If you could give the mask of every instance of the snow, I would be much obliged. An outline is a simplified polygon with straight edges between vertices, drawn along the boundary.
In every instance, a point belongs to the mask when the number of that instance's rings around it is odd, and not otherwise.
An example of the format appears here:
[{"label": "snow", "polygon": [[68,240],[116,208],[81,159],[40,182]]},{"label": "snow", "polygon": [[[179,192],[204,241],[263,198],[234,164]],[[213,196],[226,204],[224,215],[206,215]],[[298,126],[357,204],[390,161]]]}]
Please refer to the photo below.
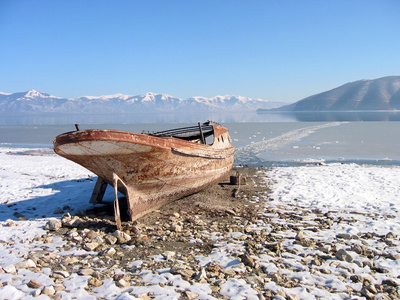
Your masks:
[{"label": "snow", "polygon": [[41,96],[46,96],[40,92],[33,89],[31,90],[29,90],[25,95],[25,97],[33,98]]},{"label": "snow", "polygon": [[[239,96],[218,96],[209,98],[203,97],[198,97],[183,99],[166,94],[149,92],[138,95],[129,95],[118,93],[109,95],[93,96],[88,95],[69,99],[58,97],[34,90],[25,92],[9,94],[0,92],[0,112],[5,113],[27,113],[31,112],[40,113],[64,113],[73,114],[77,113],[90,114],[129,113],[168,112],[211,112],[215,110],[222,112],[244,112],[242,111],[254,112],[260,108],[267,109],[276,107],[285,104],[271,101]],[[55,100],[58,105],[53,105]],[[97,121],[103,122],[102,118]]]},{"label": "snow", "polygon": [[[313,166],[277,168],[267,175],[274,181],[273,192],[269,195],[276,201],[301,207],[318,208],[325,211],[337,211],[345,217],[357,215],[360,221],[346,227],[341,226],[335,231],[326,234],[326,240],[340,233],[347,233],[353,235],[364,232],[374,232],[382,236],[390,232],[400,232],[400,200],[398,196],[400,188],[400,166],[389,167],[349,164],[329,164],[325,166]],[[396,268],[395,272],[400,276],[400,269]]]},{"label": "snow", "polygon": [[[354,235],[365,232],[375,232],[382,235],[391,232],[400,233],[400,167],[396,166],[389,167],[349,164],[329,164],[297,167],[281,167],[260,171],[259,175],[272,190],[266,197],[253,198],[254,201],[269,203],[268,206],[285,207],[289,210],[297,207],[319,209],[325,212],[334,211],[343,218],[354,217],[354,222],[341,225],[338,221],[329,229],[306,233],[325,244],[339,234],[349,234]],[[43,246],[43,242],[28,242],[45,233],[44,226],[49,218],[60,218],[53,211],[68,205],[75,212],[89,208],[91,204],[81,199],[89,199],[94,183],[93,174],[80,166],[43,149],[36,149],[39,155],[25,155],[24,149],[8,148],[0,148],[0,266],[4,269],[10,268],[22,261],[29,248]],[[155,299],[178,299],[180,295],[179,290],[186,290],[196,293],[203,299],[212,299],[210,285],[185,281],[178,275],[173,275],[166,270],[157,274],[150,270],[143,271],[141,281],[148,282],[146,286],[117,287],[112,279],[103,279],[103,285],[90,292],[85,289],[88,277],[73,274],[64,280],[66,290],[59,292],[65,299],[139,299],[134,296],[152,291]],[[331,271],[331,274],[316,275],[310,272],[291,255],[288,253],[280,259],[292,268],[284,270],[286,276],[297,279],[304,285],[315,285],[311,288],[284,288],[287,295],[293,294],[302,299],[345,299],[344,293],[337,293],[333,296],[325,289],[317,286],[328,286],[339,291],[345,291],[347,286],[336,276],[339,270],[346,273],[346,269],[337,269],[325,263],[321,266]],[[13,299],[30,298],[34,290],[26,286],[32,278],[44,285],[52,284],[53,280],[47,275],[52,271],[43,269],[43,274],[37,274],[27,270],[19,271],[17,275],[0,272],[0,283],[12,282],[0,288],[0,299]],[[233,232],[229,243],[220,242],[207,257],[198,255],[195,260],[202,266],[210,262],[219,262],[222,267],[245,269],[244,265],[236,258],[230,255],[232,248],[241,250],[242,245],[234,242],[237,234]],[[244,280],[235,278],[225,281],[221,286],[220,294],[231,299],[258,299],[257,293],[252,286]],[[400,260],[386,260],[378,258],[375,262],[378,266],[385,267],[394,278],[400,275]],[[277,271],[276,265],[272,263],[272,257],[264,254],[259,257],[258,264],[268,273]],[[54,239],[45,244],[56,253],[64,243],[61,239]],[[358,274],[362,274],[366,269],[353,263],[347,263]],[[264,289],[275,290],[282,289],[273,282],[265,283]],[[19,215],[26,217],[28,221],[17,221]],[[351,283],[354,289],[360,289],[360,283]],[[271,219],[277,221],[280,216],[271,214]],[[268,228],[269,224],[259,224],[259,228]],[[142,261],[134,261],[131,265],[140,265]],[[293,233],[288,232],[286,236],[293,239]],[[352,256],[357,257],[356,252],[348,251]],[[170,281],[172,285],[159,285]],[[48,299],[43,294],[38,299]],[[378,277],[374,279],[378,282],[383,278]]]},{"label": "snow", "polygon": [[122,100],[126,100],[133,97],[134,96],[122,94],[121,93],[117,93],[117,94],[110,95],[96,96],[83,96],[75,98],[69,99],[75,101],[82,99],[95,100],[103,100],[103,101],[119,99]]},{"label": "snow", "polygon": [[45,93],[32,89],[31,89],[23,96],[25,97],[19,98],[23,100],[25,98],[53,98],[62,99],[46,93]]}]

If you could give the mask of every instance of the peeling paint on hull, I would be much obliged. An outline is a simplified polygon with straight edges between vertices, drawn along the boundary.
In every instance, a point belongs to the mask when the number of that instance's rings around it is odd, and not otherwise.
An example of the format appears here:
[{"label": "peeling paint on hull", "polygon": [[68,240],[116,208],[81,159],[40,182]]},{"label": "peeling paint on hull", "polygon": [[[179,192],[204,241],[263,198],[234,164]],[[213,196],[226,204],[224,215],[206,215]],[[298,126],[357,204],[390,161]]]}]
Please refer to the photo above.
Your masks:
[{"label": "peeling paint on hull", "polygon": [[119,179],[117,190],[126,195],[128,203],[128,213],[131,219],[134,220],[155,209],[169,202],[199,191],[219,181],[229,174],[232,168],[234,157],[234,149],[231,144],[227,129],[218,125],[213,125],[214,138],[212,146],[171,137],[160,137],[123,131],[109,130],[87,130],[70,132],[57,136],[53,142],[56,153],[85,167],[114,187],[115,174]]}]

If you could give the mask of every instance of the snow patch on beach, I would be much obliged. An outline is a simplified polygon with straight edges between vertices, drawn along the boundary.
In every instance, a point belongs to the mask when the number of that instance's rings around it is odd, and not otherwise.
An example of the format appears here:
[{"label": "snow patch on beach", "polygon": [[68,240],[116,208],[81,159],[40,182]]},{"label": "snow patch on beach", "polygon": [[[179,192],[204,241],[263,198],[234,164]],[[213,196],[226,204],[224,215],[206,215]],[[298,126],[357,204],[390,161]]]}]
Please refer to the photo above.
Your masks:
[{"label": "snow patch on beach", "polygon": [[[329,211],[338,211],[344,213],[356,212],[366,216],[364,224],[358,229],[353,227],[352,231],[356,231],[370,227],[379,232],[390,230],[400,232],[399,222],[400,202],[399,194],[400,184],[400,166],[385,167],[351,164],[329,164],[320,166],[289,167],[273,169],[268,175],[273,183],[273,191],[270,196],[278,202],[304,207],[317,208]],[[385,221],[379,219],[388,217],[393,218]]]},{"label": "snow patch on beach", "polygon": [[[86,169],[49,151],[43,152],[43,149],[0,148],[0,192],[1,196],[0,201],[1,206],[0,213],[0,220],[14,217],[18,214],[30,218],[45,216],[54,216],[54,211],[58,208],[68,206],[75,210],[81,210],[90,207],[89,202],[82,199],[88,199],[95,183],[93,179],[94,174]],[[36,149],[38,153],[45,153],[45,155],[26,155],[26,153],[33,153]]]}]

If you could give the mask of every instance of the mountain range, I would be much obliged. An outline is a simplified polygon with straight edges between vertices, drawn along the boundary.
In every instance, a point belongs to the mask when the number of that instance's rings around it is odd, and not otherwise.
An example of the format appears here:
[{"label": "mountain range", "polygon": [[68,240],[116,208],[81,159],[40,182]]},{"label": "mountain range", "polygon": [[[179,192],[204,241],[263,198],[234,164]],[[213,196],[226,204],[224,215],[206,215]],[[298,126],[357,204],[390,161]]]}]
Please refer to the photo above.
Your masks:
[{"label": "mountain range", "polygon": [[147,93],[141,95],[133,96],[120,94],[103,96],[86,96],[69,99],[58,97],[34,90],[29,91],[9,94],[0,92],[0,113],[15,114],[46,114],[53,113],[64,114],[73,113],[96,114],[111,114],[134,113],[157,112],[198,112],[221,111],[241,112],[246,111],[255,111],[258,109],[268,109],[283,106],[284,102],[276,102],[259,99],[255,99],[239,96],[216,96],[211,98],[201,97],[192,97],[185,100],[164,94]]},{"label": "mountain range", "polygon": [[400,76],[390,76],[372,80],[360,80],[348,83],[328,91],[313,95],[288,105],[282,102],[277,102],[240,96],[216,96],[211,98],[201,97],[193,97],[186,99],[182,99],[165,94],[147,93],[135,96],[119,94],[102,96],[86,96],[67,99],[34,90],[16,93],[0,93],[0,114],[74,114],[78,113],[85,114],[117,114],[134,113],[163,112],[226,112],[265,111],[291,111],[295,112],[308,111],[349,111],[400,110]]},{"label": "mountain range", "polygon": [[292,104],[287,105],[271,110],[278,111],[292,111],[296,112],[305,111],[362,111],[385,110],[400,110],[400,76],[390,76],[372,80],[361,80],[348,83],[328,91],[305,98]]}]

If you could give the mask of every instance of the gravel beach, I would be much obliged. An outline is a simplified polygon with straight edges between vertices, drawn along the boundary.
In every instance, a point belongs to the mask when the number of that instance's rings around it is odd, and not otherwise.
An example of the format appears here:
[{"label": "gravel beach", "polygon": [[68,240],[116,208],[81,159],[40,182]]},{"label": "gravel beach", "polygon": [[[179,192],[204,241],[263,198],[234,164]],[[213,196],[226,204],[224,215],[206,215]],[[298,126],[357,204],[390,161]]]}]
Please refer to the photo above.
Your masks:
[{"label": "gravel beach", "polygon": [[[382,184],[392,184],[398,180],[398,168],[376,168],[368,169],[352,166],[312,166],[307,169],[297,168],[276,169],[239,167],[231,174],[241,173],[242,185],[231,185],[228,178],[223,182],[206,190],[169,204],[135,222],[123,221],[123,231],[116,231],[111,205],[89,207],[85,204],[79,212],[65,199],[52,207],[53,215],[35,219],[21,202],[3,203],[0,244],[0,299],[26,299],[34,297],[42,299],[279,299],[399,299],[400,266],[398,201],[387,209],[363,209],[353,205],[354,209],[343,208],[333,205],[321,204],[323,196],[306,203],[304,196],[314,197],[312,184],[305,184],[303,170],[308,176],[321,175],[319,185],[323,190],[324,171],[338,174],[364,172],[369,173],[381,170],[387,175],[394,174],[393,180]],[[75,181],[83,188],[94,185],[94,180]],[[297,173],[302,189],[296,188],[290,178]],[[336,183],[330,182],[333,189],[325,188],[326,194],[341,187]],[[5,219],[9,209],[14,217]],[[351,184],[352,190],[343,193],[347,195],[357,186]],[[324,193],[314,186],[315,193]]]}]

